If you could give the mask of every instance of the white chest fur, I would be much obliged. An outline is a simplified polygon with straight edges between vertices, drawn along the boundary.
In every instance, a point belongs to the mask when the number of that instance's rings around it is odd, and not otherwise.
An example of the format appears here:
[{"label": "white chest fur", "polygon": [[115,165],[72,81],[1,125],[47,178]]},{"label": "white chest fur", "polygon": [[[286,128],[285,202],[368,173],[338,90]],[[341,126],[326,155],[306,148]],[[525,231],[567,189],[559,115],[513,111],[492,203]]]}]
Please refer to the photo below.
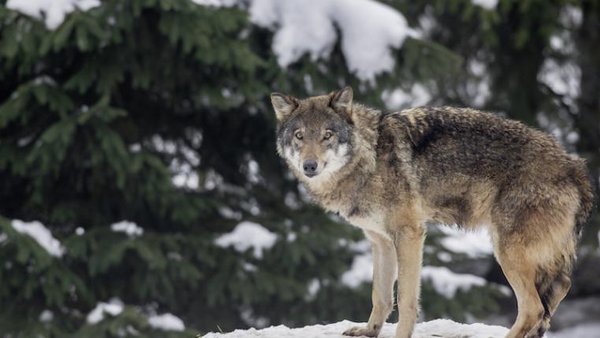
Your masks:
[{"label": "white chest fur", "polygon": [[391,239],[387,231],[386,231],[384,214],[379,212],[372,212],[366,215],[346,216],[344,214],[344,218],[351,224],[364,230],[372,231],[382,235],[383,236],[388,239]]}]

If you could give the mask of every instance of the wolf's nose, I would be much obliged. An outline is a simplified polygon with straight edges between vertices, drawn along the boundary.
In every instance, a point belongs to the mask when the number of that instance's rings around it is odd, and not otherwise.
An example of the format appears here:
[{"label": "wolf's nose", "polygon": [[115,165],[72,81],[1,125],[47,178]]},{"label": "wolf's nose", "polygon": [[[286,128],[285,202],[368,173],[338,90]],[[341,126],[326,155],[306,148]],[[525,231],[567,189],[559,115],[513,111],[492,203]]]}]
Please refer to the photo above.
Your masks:
[{"label": "wolf's nose", "polygon": [[311,177],[315,176],[317,173],[317,169],[318,165],[317,161],[313,160],[306,160],[303,164],[303,166],[304,172],[306,176]]}]

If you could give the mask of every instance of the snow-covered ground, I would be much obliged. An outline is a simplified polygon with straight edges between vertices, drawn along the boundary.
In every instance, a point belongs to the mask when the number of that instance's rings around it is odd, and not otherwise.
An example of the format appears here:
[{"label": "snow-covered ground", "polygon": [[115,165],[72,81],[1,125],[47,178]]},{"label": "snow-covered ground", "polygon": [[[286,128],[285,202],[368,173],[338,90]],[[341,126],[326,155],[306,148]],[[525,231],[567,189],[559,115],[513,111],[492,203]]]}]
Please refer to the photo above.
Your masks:
[{"label": "snow-covered ground", "polygon": [[556,332],[551,332],[545,335],[548,338],[600,338],[600,321],[595,323],[589,323],[576,326],[571,328],[567,328],[563,330]]},{"label": "snow-covered ground", "polygon": [[[249,337],[260,338],[314,338],[318,337],[337,338],[347,338],[341,333],[350,327],[367,324],[363,323],[356,323],[346,320],[341,322],[325,325],[316,325],[299,328],[289,328],[283,325],[275,326],[263,329],[236,330],[229,333],[208,333],[202,338],[245,338]],[[508,333],[508,329],[500,326],[480,324],[462,324],[444,318],[417,324],[412,338],[429,338],[433,337],[444,338],[503,338]],[[546,333],[545,338],[600,338],[600,323],[590,323],[566,329],[557,332]],[[386,323],[379,334],[379,338],[393,338],[396,324]]]},{"label": "snow-covered ground", "polygon": [[[318,337],[339,338],[347,338],[341,333],[354,326],[367,324],[347,321],[340,322],[326,325],[317,325],[300,328],[291,329],[283,325],[258,330],[254,329],[244,330],[237,330],[230,333],[211,333],[207,334],[202,338],[245,338],[249,337],[262,338],[314,338]],[[482,324],[462,324],[449,320],[441,319],[431,321],[417,324],[412,338],[429,338],[433,337],[446,338],[503,338],[509,329],[499,326],[494,326]],[[385,323],[379,336],[381,338],[390,338],[394,337],[395,324]]]}]

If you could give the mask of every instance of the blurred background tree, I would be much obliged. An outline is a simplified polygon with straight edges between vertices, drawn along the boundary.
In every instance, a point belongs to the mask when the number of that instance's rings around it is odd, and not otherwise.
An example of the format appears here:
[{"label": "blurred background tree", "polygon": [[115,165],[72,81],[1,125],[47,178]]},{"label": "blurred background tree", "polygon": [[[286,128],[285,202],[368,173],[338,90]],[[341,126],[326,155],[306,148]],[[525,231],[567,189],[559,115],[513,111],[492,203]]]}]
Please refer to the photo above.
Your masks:
[{"label": "blurred background tree", "polygon": [[[492,6],[483,1],[384,1],[407,19],[406,41],[393,49],[394,68],[367,78],[349,67],[345,45],[337,36],[327,53],[316,56],[303,54],[284,66],[273,48],[278,25],[260,24],[251,0],[242,2],[170,0],[106,1],[71,13],[58,23],[48,11],[45,16],[14,10],[16,1],[0,2],[0,263],[0,333],[7,337],[62,336],[68,333],[89,337],[136,335],[165,337],[282,323],[296,325],[345,319],[365,321],[370,309],[369,254],[360,232],[314,206],[274,153],[274,118],[267,95],[280,90],[300,97],[328,92],[344,85],[353,85],[357,101],[391,109],[421,104],[451,104],[491,110],[544,129],[555,135],[567,148],[587,158],[596,188],[600,174],[600,5],[594,1],[502,1]],[[432,226],[425,256],[423,310],[426,319],[444,316],[461,320],[481,319],[486,314],[513,310],[488,248],[469,246],[458,234]],[[598,221],[595,217],[583,233],[580,266],[598,263]],[[585,268],[576,270],[573,298],[600,295],[597,273]],[[171,325],[157,324],[162,318]]]}]

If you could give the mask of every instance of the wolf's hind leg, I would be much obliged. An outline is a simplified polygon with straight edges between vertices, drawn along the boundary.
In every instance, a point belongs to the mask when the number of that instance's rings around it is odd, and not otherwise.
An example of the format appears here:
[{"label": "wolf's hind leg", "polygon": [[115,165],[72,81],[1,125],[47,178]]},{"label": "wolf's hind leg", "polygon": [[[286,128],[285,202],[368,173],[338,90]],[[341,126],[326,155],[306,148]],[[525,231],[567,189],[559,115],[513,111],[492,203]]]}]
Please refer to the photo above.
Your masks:
[{"label": "wolf's hind leg", "polygon": [[571,278],[565,273],[561,271],[553,281],[542,290],[538,289],[545,310],[544,317],[537,331],[537,336],[542,337],[550,327],[550,321],[559,304],[566,296],[571,286]]},{"label": "wolf's hind leg", "polygon": [[376,233],[367,230],[365,233],[371,242],[374,262],[373,268],[372,311],[367,326],[354,327],[344,332],[343,335],[354,336],[363,336],[376,337],[379,333],[383,324],[391,312],[393,307],[393,286],[396,276],[396,260],[393,242]]},{"label": "wolf's hind leg", "polygon": [[496,254],[500,265],[508,281],[515,293],[518,305],[518,314],[515,322],[506,337],[509,338],[517,338],[532,337],[527,334],[535,328],[539,327],[545,312],[535,285],[537,264],[529,260],[527,255],[523,250],[519,250],[514,246],[507,244],[507,246],[499,249]]}]

